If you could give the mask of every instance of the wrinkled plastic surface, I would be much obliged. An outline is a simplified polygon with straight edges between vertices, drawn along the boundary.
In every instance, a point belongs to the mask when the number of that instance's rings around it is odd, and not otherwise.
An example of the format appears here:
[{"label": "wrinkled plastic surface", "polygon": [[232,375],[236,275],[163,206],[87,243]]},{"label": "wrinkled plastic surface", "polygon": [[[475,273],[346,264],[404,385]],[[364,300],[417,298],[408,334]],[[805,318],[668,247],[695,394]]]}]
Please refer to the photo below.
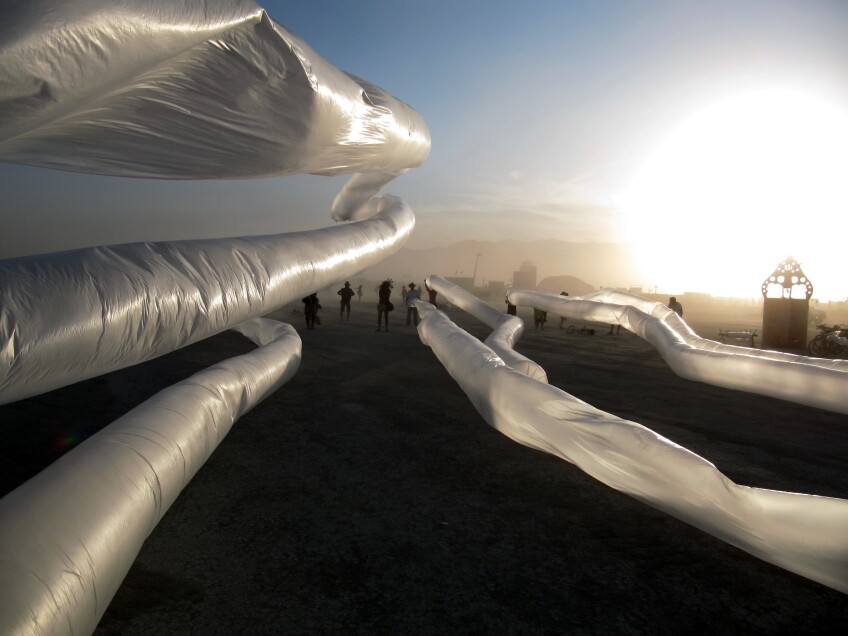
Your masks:
[{"label": "wrinkled plastic surface", "polygon": [[453,305],[465,311],[493,329],[492,333],[486,338],[485,343],[509,366],[536,380],[547,383],[547,374],[541,366],[514,350],[515,345],[523,334],[524,324],[522,319],[501,312],[463,289],[436,275],[429,275],[426,279],[426,283],[430,288],[434,289]]},{"label": "wrinkled plastic surface", "polygon": [[259,237],[120,245],[0,261],[0,404],[14,401],[162,355],[258,316],[377,263],[402,246],[414,227],[414,214],[399,198],[380,197],[381,212],[372,219],[308,232]]},{"label": "wrinkled plastic surface", "polygon": [[0,634],[91,634],[150,533],[184,488],[230,430],[232,423],[296,374],[301,358],[301,340],[292,326],[264,319],[254,319],[238,328],[262,346],[249,353],[221,362],[165,389],[75,448],[0,501]]},{"label": "wrinkled plastic surface", "polygon": [[[762,559],[848,594],[848,500],[752,488],[734,484],[708,461],[644,427],[602,411],[557,388],[533,379],[506,364],[490,347],[463,331],[430,304],[419,301],[415,302],[423,318],[418,327],[420,335],[490,425],[517,442],[565,459],[600,481],[707,532]],[[510,297],[513,303],[526,297],[512,291]]]},{"label": "wrinkled plastic surface", "polygon": [[330,174],[360,171],[338,195],[331,212],[336,220],[373,219],[355,226],[284,236],[114,246],[0,262],[0,403],[16,400],[160,355],[218,332],[377,263],[402,245],[411,232],[415,218],[399,199],[371,198],[391,179],[425,160],[430,148],[429,133],[419,113],[375,86],[333,67],[251,1],[193,0],[178,3],[162,0],[11,0],[0,6],[0,160],[109,175],[169,178],[235,178],[308,172]]},{"label": "wrinkled plastic surface", "polygon": [[0,161],[119,176],[170,178],[236,178],[309,172],[328,175],[358,171],[333,203],[332,218],[354,224],[288,235],[109,246],[0,262],[0,403],[16,400],[155,357],[234,326],[263,346],[256,351],[216,365],[156,395],[90,439],[0,501],[0,633],[89,633],[93,630],[148,534],[238,417],[291,377],[300,363],[300,341],[290,326],[261,321],[242,322],[376,264],[402,246],[414,228],[414,214],[395,197],[372,198],[385,183],[426,159],[431,142],[423,119],[410,107],[371,84],[336,69],[252,2],[240,0],[6,0],[0,7]]},{"label": "wrinkled plastic surface", "polygon": [[165,178],[232,178],[303,173],[330,174],[383,171],[397,172],[421,164],[429,152],[430,136],[423,118],[413,109],[376,86],[333,67],[302,40],[271,19],[256,3],[244,0],[5,0],[0,7],[0,161],[111,175]]},{"label": "wrinkled plastic surface", "polygon": [[567,317],[621,325],[654,346],[675,373],[684,378],[714,385],[778,398],[835,412],[848,414],[848,360],[828,360],[786,353],[723,344],[697,336],[677,314],[663,304],[620,291],[604,290],[581,297],[566,297],[536,291],[510,290],[507,295],[515,305],[537,307]]}]

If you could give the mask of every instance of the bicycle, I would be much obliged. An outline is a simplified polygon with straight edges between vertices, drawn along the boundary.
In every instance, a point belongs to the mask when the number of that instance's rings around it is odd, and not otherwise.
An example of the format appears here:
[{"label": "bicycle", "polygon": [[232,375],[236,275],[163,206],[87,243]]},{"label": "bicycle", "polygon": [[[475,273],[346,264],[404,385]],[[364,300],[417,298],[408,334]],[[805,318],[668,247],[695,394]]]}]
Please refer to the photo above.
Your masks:
[{"label": "bicycle", "polygon": [[832,326],[824,325],[818,325],[816,328],[820,331],[809,343],[807,349],[811,356],[823,358],[833,358],[848,357],[848,333],[845,326],[836,324]]}]

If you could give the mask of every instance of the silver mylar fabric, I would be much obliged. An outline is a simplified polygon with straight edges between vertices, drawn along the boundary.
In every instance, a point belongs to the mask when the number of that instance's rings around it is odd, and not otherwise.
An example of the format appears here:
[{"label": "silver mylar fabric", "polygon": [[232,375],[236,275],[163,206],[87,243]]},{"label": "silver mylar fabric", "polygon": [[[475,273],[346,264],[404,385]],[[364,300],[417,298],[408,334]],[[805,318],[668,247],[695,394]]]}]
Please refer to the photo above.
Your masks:
[{"label": "silver mylar fabric", "polygon": [[432,274],[426,277],[426,283],[430,288],[434,289],[453,305],[468,313],[493,329],[484,342],[509,366],[538,381],[547,382],[547,374],[541,366],[514,350],[514,346],[520,339],[524,330],[524,322],[520,318],[503,313],[460,287],[438,276]]},{"label": "silver mylar fabric", "polygon": [[637,423],[608,414],[555,387],[532,378],[506,364],[492,349],[461,329],[427,302],[415,301],[423,319],[417,327],[422,341],[429,346],[487,423],[519,443],[564,458],[603,483],[671,515],[764,560],[848,594],[848,500],[739,486],[725,476],[712,463]]},{"label": "silver mylar fabric", "polygon": [[372,219],[316,230],[272,236],[133,244],[94,248],[0,261],[0,403],[7,403],[154,358],[217,333],[249,318],[261,316],[286,303],[327,286],[352,273],[377,264],[404,244],[414,227],[414,215],[405,203],[396,197],[386,196],[379,198],[380,212]]},{"label": "silver mylar fabric", "polygon": [[300,363],[300,342],[292,327],[245,321],[376,264],[401,247],[414,228],[414,214],[399,198],[372,196],[391,179],[422,163],[430,150],[429,134],[420,114],[374,85],[336,69],[252,2],[239,0],[5,0],[0,6],[0,161],[109,175],[177,179],[254,177],[308,172],[329,175],[358,171],[333,204],[332,217],[353,223],[331,228],[271,236],[110,246],[0,261],[0,403],[20,399],[161,355],[234,326],[262,345],[257,351],[214,366],[152,397],[0,501],[0,634],[91,633],[149,533],[238,417],[292,376]]},{"label": "silver mylar fabric", "polygon": [[399,199],[370,198],[392,178],[423,162],[430,149],[429,133],[419,113],[372,84],[339,71],[250,1],[204,0],[24,0],[8,0],[0,6],[0,160],[107,175],[167,178],[232,178],[299,173],[335,174],[360,171],[338,196],[332,211],[336,220],[376,218],[346,227],[279,236],[110,246],[0,262],[0,403],[6,403],[151,358],[218,332],[379,262],[403,244],[413,228],[414,216]]},{"label": "silver mylar fabric", "polygon": [[60,458],[55,463],[0,500],[0,634],[85,634],[92,633],[149,534],[229,431],[235,421],[296,374],[301,358],[301,341],[292,325],[257,318],[238,328],[261,346],[249,353],[216,364],[156,394]]},{"label": "silver mylar fabric", "polygon": [[679,316],[665,305],[624,292],[613,290],[603,290],[580,297],[565,297],[543,292],[510,290],[507,295],[513,303],[522,306],[535,306],[566,317],[618,324],[644,339],[655,347],[675,373],[684,378],[714,385],[778,398],[835,412],[848,414],[848,361],[823,359],[780,352],[727,345],[697,336]]},{"label": "silver mylar fabric", "polygon": [[245,0],[5,0],[0,6],[0,160],[88,173],[169,179],[234,178],[303,173],[326,174],[384,171],[395,174],[421,164],[429,154],[430,138],[425,122],[415,110],[378,87],[335,68],[253,2]]}]

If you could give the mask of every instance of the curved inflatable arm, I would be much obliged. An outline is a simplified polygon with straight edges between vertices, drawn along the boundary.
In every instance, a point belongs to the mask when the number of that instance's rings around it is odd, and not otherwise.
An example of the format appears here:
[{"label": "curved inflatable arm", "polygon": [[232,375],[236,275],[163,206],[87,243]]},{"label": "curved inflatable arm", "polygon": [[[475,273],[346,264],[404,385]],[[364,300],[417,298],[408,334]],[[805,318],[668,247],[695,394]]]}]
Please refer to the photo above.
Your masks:
[{"label": "curved inflatable arm", "polygon": [[7,403],[154,358],[212,335],[252,317],[258,317],[344,277],[378,263],[403,245],[414,227],[414,214],[400,199],[385,196],[378,201],[382,211],[372,219],[319,230],[262,237],[122,245],[0,261],[0,403]]},{"label": "curved inflatable arm", "polygon": [[[511,367],[541,382],[547,382],[547,374],[541,366],[513,349],[523,333],[525,323],[519,318],[505,314],[461,288],[436,275],[429,275],[426,279],[426,284],[441,294],[452,304],[462,309],[494,330],[484,342],[489,346]],[[417,302],[423,316],[433,307],[427,303]]]},{"label": "curved inflatable arm", "polygon": [[201,468],[238,418],[295,375],[301,359],[301,342],[292,326],[259,318],[238,328],[263,346],[247,354],[226,360],[158,393],[75,448],[0,501],[0,634],[91,634],[148,536],[193,476]]},{"label": "curved inflatable arm", "polygon": [[252,1],[243,0],[67,0],[6,1],[0,9],[0,160],[67,170],[113,175],[170,179],[237,178],[304,173],[329,174],[381,171],[395,172],[421,165],[430,151],[430,137],[425,122],[415,110],[374,85],[335,68]]},{"label": "curved inflatable arm", "polygon": [[565,317],[620,324],[656,347],[673,371],[681,377],[714,385],[778,398],[831,411],[848,414],[848,360],[827,360],[779,352],[726,345],[697,336],[680,317],[665,305],[623,292],[606,290],[580,297],[565,297],[536,291],[510,290],[507,294],[513,303],[523,306],[536,306]]},{"label": "curved inflatable arm", "polygon": [[[489,424],[517,442],[565,459],[600,481],[707,532],[762,559],[839,590],[848,594],[848,504],[846,500],[739,486],[720,473],[710,462],[644,427],[602,411],[557,388],[536,380],[511,368],[493,350],[455,325],[441,312],[418,303],[425,315],[418,328],[421,336],[469,398],[476,409]],[[513,302],[523,297],[509,294]]]}]

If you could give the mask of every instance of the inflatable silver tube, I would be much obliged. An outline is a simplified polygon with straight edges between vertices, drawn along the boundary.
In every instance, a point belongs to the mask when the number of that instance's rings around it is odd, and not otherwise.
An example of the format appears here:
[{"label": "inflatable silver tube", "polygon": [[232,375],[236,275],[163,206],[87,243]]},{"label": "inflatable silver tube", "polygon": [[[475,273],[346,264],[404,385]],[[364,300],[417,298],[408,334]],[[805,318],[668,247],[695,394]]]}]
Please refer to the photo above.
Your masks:
[{"label": "inflatable silver tube", "polygon": [[465,311],[493,329],[492,334],[486,338],[485,343],[503,359],[507,365],[541,382],[547,382],[547,375],[542,367],[514,350],[514,346],[523,333],[525,323],[519,318],[503,313],[459,287],[436,275],[428,275],[425,284],[434,289],[452,304]]},{"label": "inflatable silver tube", "polygon": [[509,290],[508,295],[512,303],[523,306],[534,306],[571,318],[620,324],[654,346],[676,374],[687,379],[773,397],[848,415],[848,360],[826,360],[799,355],[727,345],[697,336],[678,315],[664,305],[622,292],[604,291],[573,298],[535,291]]},{"label": "inflatable silver tube", "polygon": [[427,303],[415,302],[423,318],[418,328],[422,341],[429,346],[487,423],[519,443],[564,458],[603,483],[663,511],[764,560],[848,594],[848,500],[738,486],[717,470],[710,462],[638,424],[607,414],[555,387],[533,379],[507,365],[492,349],[456,326],[445,315]]},{"label": "inflatable silver tube", "polygon": [[[727,353],[743,353],[765,359],[789,362],[799,362],[824,368],[843,369],[848,368],[844,361],[819,359],[776,351],[728,345],[700,337],[674,312],[664,304],[618,290],[601,290],[576,298],[598,303],[617,305],[625,311],[629,307],[633,307],[645,314],[671,326],[670,331],[685,342],[705,351],[717,351]],[[638,318],[639,314],[631,314]]]},{"label": "inflatable silver tube", "polygon": [[301,39],[270,18],[262,8],[248,0],[70,0],[29,0],[3,3],[0,9],[0,160],[98,174],[170,179],[237,178],[306,173],[329,174],[385,171],[395,173],[422,164],[429,152],[430,137],[424,120],[414,109],[367,81],[352,76],[331,65]]},{"label": "inflatable silver tube", "polygon": [[214,365],[160,392],[78,446],[0,501],[0,634],[87,634],[93,631],[149,534],[198,470],[204,464],[238,418],[295,375],[301,361],[301,342],[292,326],[258,318],[238,328],[263,345],[249,353]]},{"label": "inflatable silver tube", "polygon": [[0,633],[87,633],[93,630],[150,531],[238,417],[287,380],[300,364],[300,342],[291,327],[245,321],[378,263],[403,245],[414,227],[414,215],[401,200],[391,197],[372,198],[390,179],[425,161],[431,142],[422,116],[375,85],[337,70],[250,0],[30,0],[0,5],[0,161],[108,175],[173,179],[234,178],[305,173],[330,175],[357,172],[333,203],[333,218],[354,224],[288,235],[110,246],[0,262],[0,403],[16,400],[155,357],[234,326],[263,345],[260,349],[205,370],[151,398],[0,501]]},{"label": "inflatable silver tube", "polygon": [[334,174],[358,171],[338,196],[332,210],[335,220],[372,219],[346,227],[279,236],[113,246],[0,262],[0,404],[16,400],[160,355],[237,324],[379,262],[401,246],[413,228],[414,216],[399,199],[371,198],[388,180],[425,161],[431,143],[425,122],[415,110],[374,85],[335,68],[250,0],[102,0],[34,0],[4,4],[0,10],[0,160],[107,175],[167,178],[232,178],[301,173]]},{"label": "inflatable silver tube", "polygon": [[414,228],[414,214],[400,198],[381,197],[381,212],[372,219],[319,230],[271,236],[230,239],[135,244],[95,248],[0,262],[0,403],[7,403],[154,358],[259,316],[379,262],[402,246]]}]

